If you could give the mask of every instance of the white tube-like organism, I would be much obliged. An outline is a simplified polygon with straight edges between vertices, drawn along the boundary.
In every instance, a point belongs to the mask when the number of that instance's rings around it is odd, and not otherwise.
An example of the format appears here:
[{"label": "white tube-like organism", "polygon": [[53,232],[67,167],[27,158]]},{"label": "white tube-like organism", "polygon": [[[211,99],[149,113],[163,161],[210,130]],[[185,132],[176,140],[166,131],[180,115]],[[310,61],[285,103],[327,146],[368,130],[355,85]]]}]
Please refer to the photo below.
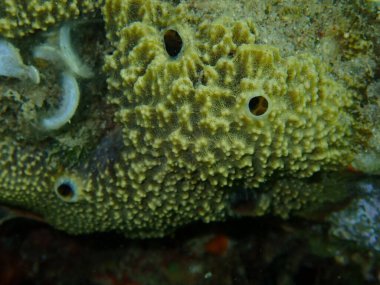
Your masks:
[{"label": "white tube-like organism", "polygon": [[70,25],[64,25],[60,28],[59,35],[59,44],[61,53],[65,63],[68,66],[69,70],[78,76],[84,78],[89,78],[93,76],[93,73],[90,68],[80,61],[79,57],[75,52],[71,45],[70,30]]},{"label": "white tube-like organism", "polygon": [[0,38],[0,76],[11,77],[17,78],[21,80],[29,79],[33,82],[37,84],[40,82],[40,78],[38,70],[33,66],[28,66],[24,64],[21,57],[18,49],[14,47],[11,43]]},{"label": "white tube-like organism", "polygon": [[77,77],[85,78],[89,78],[93,76],[93,73],[89,67],[82,62],[79,57],[73,49],[70,36],[70,32],[71,28],[69,24],[65,24],[59,29],[58,36],[58,42],[42,44],[34,48],[33,55],[35,58],[39,58],[56,63],[57,64],[62,65],[63,69],[64,69],[72,73]]},{"label": "white tube-like organism", "polygon": [[35,58],[42,59],[58,64],[62,65],[63,68],[64,64],[60,51],[56,48],[48,44],[43,44],[34,48],[33,53],[33,57]]},{"label": "white tube-like organism", "polygon": [[58,129],[70,121],[73,116],[74,115],[79,104],[80,92],[78,84],[74,76],[67,72],[62,73],[62,96],[61,103],[58,109],[54,112],[52,116],[43,119],[41,123],[42,127],[46,130],[54,130]]}]

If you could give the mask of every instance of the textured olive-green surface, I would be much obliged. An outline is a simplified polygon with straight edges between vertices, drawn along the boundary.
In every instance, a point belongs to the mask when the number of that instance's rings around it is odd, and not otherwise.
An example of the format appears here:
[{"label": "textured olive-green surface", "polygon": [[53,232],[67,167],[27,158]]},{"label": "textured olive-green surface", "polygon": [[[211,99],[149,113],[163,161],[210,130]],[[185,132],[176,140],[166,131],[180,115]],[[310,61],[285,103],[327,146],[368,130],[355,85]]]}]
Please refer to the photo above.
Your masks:
[{"label": "textured olive-green surface", "polygon": [[[255,23],[255,18],[236,8],[222,12],[229,2],[224,2],[219,9],[194,0],[177,3],[170,1],[109,0],[95,3],[70,1],[74,13],[69,8],[62,14],[60,6],[52,1],[37,2],[27,8],[9,0],[0,11],[0,33],[9,38],[16,37],[20,42],[24,35],[56,26],[65,19],[79,18],[101,12],[106,36],[94,49],[102,58],[103,67],[94,80],[107,82],[107,90],[95,91],[87,81],[78,81],[84,91],[81,95],[88,109],[84,105],[70,124],[55,132],[47,133],[38,130],[38,111],[56,105],[60,97],[45,94],[39,107],[34,94],[31,123],[38,131],[32,136],[25,126],[28,116],[21,112],[23,127],[17,126],[18,118],[14,114],[29,102],[24,90],[12,81],[0,81],[1,100],[7,103],[0,109],[2,123],[14,125],[12,132],[1,129],[0,198],[4,203],[25,207],[41,214],[56,227],[75,234],[91,232],[116,230],[132,237],[160,236],[177,227],[197,220],[208,221],[222,220],[230,213],[229,196],[242,188],[260,192],[265,189],[266,181],[284,177],[291,178],[278,183],[270,199],[272,212],[283,217],[318,198],[320,186],[311,186],[304,195],[298,192],[306,183],[296,181],[308,178],[318,171],[331,172],[347,168],[360,148],[356,143],[366,140],[359,136],[364,132],[357,109],[361,98],[355,83],[361,81],[356,77],[348,77],[346,70],[336,73],[336,62],[328,64],[319,51],[314,53],[310,47],[292,52],[259,32],[264,29]],[[360,36],[355,34],[344,43],[339,34],[336,42],[341,44],[343,56],[348,59],[363,53],[373,56],[371,43],[364,44],[357,48],[350,43],[360,41]],[[177,31],[182,41],[182,47],[177,56],[169,56],[164,38],[169,30]],[[55,192],[62,180],[72,184],[77,192],[76,201],[65,201]],[[253,97],[265,98],[269,105],[262,116],[253,115],[247,106]],[[16,7],[25,13],[24,21],[14,24],[12,12]],[[77,45],[81,56],[91,63],[91,50]],[[51,18],[50,25],[29,25],[29,20]],[[56,78],[47,73],[49,68],[40,63],[37,67],[46,78]],[[23,99],[6,91],[12,88],[23,94]],[[290,8],[283,14],[301,16]],[[89,24],[73,31],[84,31]],[[60,89],[56,84],[48,83],[52,88]],[[19,29],[13,34],[12,25]]]},{"label": "textured olive-green surface", "polygon": [[94,12],[96,8],[102,5],[102,0],[98,1],[82,0],[63,0],[55,1],[33,0],[29,1],[21,0],[1,0],[0,15],[0,35],[7,37],[12,37],[23,36],[34,32],[43,30],[44,32],[47,28],[64,21],[77,18],[81,16]]}]

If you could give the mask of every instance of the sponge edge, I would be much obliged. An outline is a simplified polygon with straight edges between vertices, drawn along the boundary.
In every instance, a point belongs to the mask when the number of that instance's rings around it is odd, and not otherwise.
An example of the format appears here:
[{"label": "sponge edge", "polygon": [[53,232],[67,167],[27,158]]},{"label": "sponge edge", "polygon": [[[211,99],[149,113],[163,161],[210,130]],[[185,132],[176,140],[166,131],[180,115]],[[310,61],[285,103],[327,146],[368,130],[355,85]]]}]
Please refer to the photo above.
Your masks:
[{"label": "sponge edge", "polygon": [[356,156],[353,161],[352,165],[355,169],[368,174],[376,175],[380,175],[380,143],[379,145],[380,139],[380,128],[375,126],[372,130],[372,136],[368,142],[367,148],[356,154]]},{"label": "sponge edge", "polygon": [[1,1],[0,26],[0,34],[7,38],[23,37],[39,31],[45,31],[52,26],[64,21],[73,20],[80,17],[91,17],[97,9],[103,5],[103,0],[60,1],[34,0],[28,1],[10,0]]},{"label": "sponge edge", "polygon": [[368,151],[361,153],[358,154],[352,164],[353,167],[358,170],[367,174],[378,175],[380,175],[380,153],[377,152],[373,150],[368,150]]},{"label": "sponge edge", "polygon": [[60,106],[53,115],[53,116],[43,119],[41,123],[42,127],[46,130],[54,130],[58,129],[70,121],[73,116],[74,115],[79,104],[80,93],[78,84],[74,76],[67,72],[62,73],[62,90],[63,88],[62,97],[62,101]]}]

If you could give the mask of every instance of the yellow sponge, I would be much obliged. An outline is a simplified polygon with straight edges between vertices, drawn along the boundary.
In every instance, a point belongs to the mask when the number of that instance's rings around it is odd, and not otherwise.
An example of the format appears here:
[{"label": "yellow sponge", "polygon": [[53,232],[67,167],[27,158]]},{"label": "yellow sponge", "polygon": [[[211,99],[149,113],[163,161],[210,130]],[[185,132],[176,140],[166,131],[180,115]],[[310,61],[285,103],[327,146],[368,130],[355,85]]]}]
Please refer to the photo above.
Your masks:
[{"label": "yellow sponge", "polygon": [[41,30],[45,30],[53,25],[66,20],[78,18],[79,16],[93,12],[94,10],[102,5],[103,0],[98,1],[86,0],[67,0],[55,1],[33,0],[28,1],[10,0],[3,0],[0,9],[0,35],[4,37],[11,38],[24,36],[35,31]]},{"label": "yellow sponge", "polygon": [[[304,183],[292,183],[321,171],[326,173],[347,167],[354,157],[353,142],[357,137],[352,110],[356,99],[354,94],[332,76],[328,67],[317,57],[307,53],[284,57],[275,46],[261,44],[253,19],[202,12],[190,8],[191,1],[125,0],[108,0],[101,6],[110,47],[105,57],[104,72],[107,78],[108,88],[104,101],[90,97],[86,102],[94,108],[93,117],[104,116],[104,125],[109,126],[98,143],[85,145],[80,159],[69,160],[54,135],[40,143],[25,146],[20,142],[2,140],[0,146],[0,198],[10,203],[21,204],[44,215],[54,226],[74,234],[97,231],[117,230],[131,237],[162,236],[172,229],[197,220],[208,221],[223,220],[230,212],[230,199],[233,193],[241,188],[259,192],[268,187],[267,181],[280,181],[272,192],[270,209],[276,214],[286,217],[290,211],[309,204],[309,198],[324,192],[317,187],[311,189],[316,195],[300,192]],[[95,6],[70,1],[74,8],[66,9],[49,1],[31,1],[36,12],[28,13],[27,7],[12,6],[13,1],[6,1],[6,9],[0,9],[2,18],[8,21],[10,28],[0,27],[7,37],[14,36],[12,27],[19,27],[19,35],[48,27],[39,23],[50,21],[51,11],[61,11],[55,22],[77,15],[84,11],[92,11]],[[71,131],[93,125],[74,123],[66,126]],[[19,22],[13,20],[12,11],[23,11]],[[25,191],[33,198],[20,198]]]}]

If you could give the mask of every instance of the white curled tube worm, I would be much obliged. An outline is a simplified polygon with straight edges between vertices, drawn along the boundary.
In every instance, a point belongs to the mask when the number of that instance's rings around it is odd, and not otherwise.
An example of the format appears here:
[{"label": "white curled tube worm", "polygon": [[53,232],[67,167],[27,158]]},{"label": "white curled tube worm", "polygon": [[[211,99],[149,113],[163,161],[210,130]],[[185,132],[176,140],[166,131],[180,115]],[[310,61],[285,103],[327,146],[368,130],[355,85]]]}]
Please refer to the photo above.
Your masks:
[{"label": "white curled tube worm", "polygon": [[65,25],[60,28],[59,35],[59,44],[61,53],[65,63],[68,67],[70,71],[74,73],[78,76],[84,78],[89,78],[93,76],[93,74],[90,68],[80,61],[79,57],[75,52],[71,44],[70,31],[71,29],[69,25]]},{"label": "white curled tube worm", "polygon": [[70,24],[65,24],[59,29],[58,36],[58,42],[48,43],[40,45],[34,48],[33,53],[33,57],[47,60],[62,66],[66,70],[71,72],[77,77],[85,78],[89,78],[94,75],[91,69],[81,61],[79,57],[73,48],[70,35],[71,29]]},{"label": "white curled tube worm", "polygon": [[61,103],[58,109],[54,112],[52,116],[43,119],[41,123],[42,127],[46,130],[54,130],[58,129],[70,121],[73,116],[74,115],[79,104],[80,94],[79,87],[77,82],[74,76],[67,72],[62,73],[62,96]]},{"label": "white curled tube worm", "polygon": [[33,66],[28,66],[24,64],[20,55],[19,50],[10,43],[0,38],[0,76],[11,77],[17,78],[21,80],[28,79],[37,84],[40,82],[40,78],[38,70]]}]

